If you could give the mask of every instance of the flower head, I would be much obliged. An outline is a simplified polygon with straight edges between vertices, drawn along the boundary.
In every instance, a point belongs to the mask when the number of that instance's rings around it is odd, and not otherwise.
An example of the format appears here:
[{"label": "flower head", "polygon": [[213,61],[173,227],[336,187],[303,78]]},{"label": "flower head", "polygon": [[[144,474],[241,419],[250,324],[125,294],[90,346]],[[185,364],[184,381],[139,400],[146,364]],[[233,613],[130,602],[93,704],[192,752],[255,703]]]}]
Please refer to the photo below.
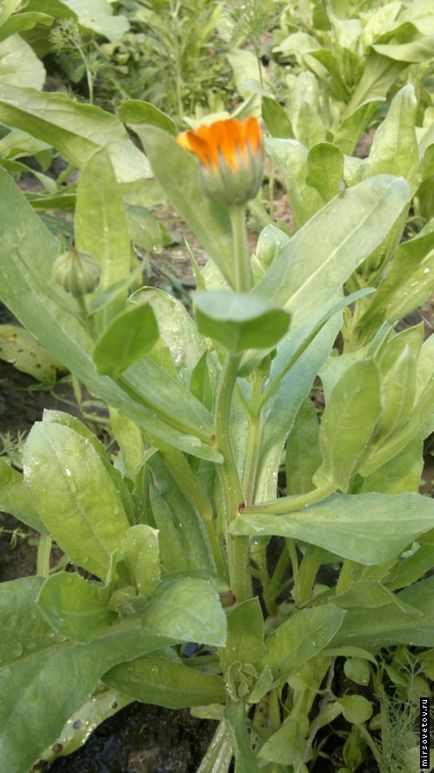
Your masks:
[{"label": "flower head", "polygon": [[177,141],[180,146],[194,153],[199,160],[202,185],[206,194],[217,203],[225,205],[244,204],[257,194],[262,180],[264,155],[261,132],[258,120],[254,116],[243,120],[232,118],[201,126],[196,131],[188,131],[178,135]]}]

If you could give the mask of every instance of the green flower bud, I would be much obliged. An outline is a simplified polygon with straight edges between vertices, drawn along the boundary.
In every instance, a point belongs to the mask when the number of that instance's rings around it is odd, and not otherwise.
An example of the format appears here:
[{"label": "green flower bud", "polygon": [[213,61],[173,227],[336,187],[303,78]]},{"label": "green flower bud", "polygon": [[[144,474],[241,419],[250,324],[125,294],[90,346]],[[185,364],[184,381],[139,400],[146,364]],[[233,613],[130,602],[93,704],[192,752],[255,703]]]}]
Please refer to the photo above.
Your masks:
[{"label": "green flower bud", "polygon": [[53,277],[58,284],[67,292],[77,298],[92,292],[97,288],[100,277],[100,267],[93,257],[85,253],[80,252],[74,247],[67,252],[59,256],[56,260],[53,267]]}]

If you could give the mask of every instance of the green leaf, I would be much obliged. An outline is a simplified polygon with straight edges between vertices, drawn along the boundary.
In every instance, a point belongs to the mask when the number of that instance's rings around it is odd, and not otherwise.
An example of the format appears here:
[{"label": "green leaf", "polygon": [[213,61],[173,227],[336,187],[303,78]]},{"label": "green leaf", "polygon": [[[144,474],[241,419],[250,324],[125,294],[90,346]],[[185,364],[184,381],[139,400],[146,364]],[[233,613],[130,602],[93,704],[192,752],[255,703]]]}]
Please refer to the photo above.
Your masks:
[{"label": "green leaf", "polygon": [[118,111],[118,114],[122,121],[128,125],[140,138],[141,136],[141,125],[150,125],[161,129],[175,136],[177,132],[175,123],[168,115],[149,102],[135,99],[133,100],[128,100],[122,104]]},{"label": "green leaf", "polygon": [[313,146],[309,151],[307,158],[307,169],[308,173],[306,179],[307,184],[315,188],[319,192],[325,204],[338,194],[343,178],[343,173],[344,160],[341,152],[334,144],[324,142]]},{"label": "green leaf", "polygon": [[205,343],[198,332],[195,324],[182,302],[168,293],[153,287],[147,287],[135,294],[135,298],[139,298],[150,302],[154,311],[158,324],[160,336],[170,351],[176,369],[180,374],[184,384],[189,385],[192,372],[200,359],[206,351]]},{"label": "green leaf", "polygon": [[353,723],[360,724],[369,720],[373,712],[373,707],[371,702],[367,700],[364,696],[351,694],[353,695],[345,695],[339,698],[338,702],[342,710],[343,716],[348,722]]},{"label": "green leaf", "polygon": [[108,626],[116,620],[117,616],[108,609],[107,603],[103,596],[103,586],[96,583],[87,581],[79,575],[75,573],[60,572],[47,579],[42,587],[37,600],[38,607],[53,629],[64,637],[77,641],[87,642],[92,640],[99,631]]},{"label": "green leaf", "polygon": [[48,747],[38,755],[39,759],[49,762],[52,762],[58,758],[71,754],[85,744],[91,733],[106,719],[110,717],[132,702],[132,698],[123,694],[118,691],[107,688],[102,691],[99,685],[94,694],[77,709],[67,721],[61,732],[56,739],[55,743]]},{"label": "green leaf", "polygon": [[364,659],[351,657],[345,660],[344,665],[344,672],[346,677],[357,684],[364,686],[368,685],[371,677],[371,671],[368,664]]},{"label": "green leaf", "polygon": [[63,365],[49,355],[47,351],[26,329],[13,325],[0,325],[0,359],[12,364],[16,369],[32,376],[40,382],[52,385],[55,383],[57,370],[64,370]]},{"label": "green leaf", "polygon": [[46,26],[49,26],[53,23],[54,19],[45,13],[31,12],[30,13],[22,12],[10,16],[0,27],[0,41],[2,41],[16,33],[29,30],[39,24]]},{"label": "green leaf", "polygon": [[95,689],[103,674],[118,663],[135,658],[164,646],[166,642],[154,636],[150,637],[145,634],[139,622],[135,620],[116,624],[103,631],[90,643],[68,641],[51,629],[40,613],[35,603],[37,595],[43,583],[42,578],[25,578],[14,582],[2,583],[0,587],[0,624],[2,632],[0,643],[0,679],[2,685],[0,703],[0,766],[2,770],[18,773],[29,769],[46,747],[55,742],[67,721]]},{"label": "green leaf", "polygon": [[229,609],[227,621],[228,627],[226,646],[220,650],[219,657],[223,669],[227,669],[231,663],[236,662],[255,664],[263,656],[264,646],[263,642],[264,634],[264,622],[260,604],[258,598],[253,598]]},{"label": "green leaf", "polygon": [[314,477],[315,484],[319,486],[327,482],[331,482],[344,493],[348,490],[352,477],[357,471],[381,414],[380,382],[377,367],[369,359],[355,363],[347,369],[333,390],[324,412],[319,433],[319,441],[323,460],[323,464]]},{"label": "green leaf", "polygon": [[202,334],[216,340],[233,353],[237,354],[244,350],[252,349],[272,348],[288,330],[289,322],[289,315],[281,309],[273,307],[267,300],[247,293],[238,293],[221,290],[194,293],[194,302],[198,327]]},{"label": "green leaf", "polygon": [[252,750],[251,741],[247,727],[247,721],[245,704],[241,701],[235,702],[232,701],[227,703],[224,712],[224,717],[232,739],[232,746],[235,757],[235,773],[259,773],[259,768],[256,761],[256,756]]},{"label": "green leaf", "polygon": [[335,495],[321,503],[298,512],[292,512],[287,515],[270,515],[262,514],[241,516],[233,521],[230,529],[232,533],[257,537],[275,535],[301,540],[323,548],[328,551],[362,564],[378,564],[395,558],[418,536],[434,528],[434,505],[432,500],[418,494],[404,494],[396,496],[370,493],[361,495]]},{"label": "green leaf", "polygon": [[22,474],[17,471],[0,459],[0,511],[11,514],[31,528],[41,533],[48,534],[48,531],[40,519],[35,506],[35,503],[27,487],[24,482]]},{"label": "green leaf", "polygon": [[225,277],[230,279],[230,270],[232,250],[232,234],[229,216],[225,209],[214,204],[202,192],[199,185],[199,171],[197,162],[192,155],[178,146],[175,139],[157,127],[148,126],[141,131],[141,139],[152,166],[153,173],[166,194],[170,203],[190,227]]},{"label": "green leaf", "polygon": [[[15,34],[0,43],[0,96],[5,88],[6,90],[21,91],[21,87],[25,88],[42,89],[46,75],[45,69],[40,61],[30,46],[17,34]],[[18,90],[14,87],[20,87]]]},{"label": "green leaf", "polygon": [[377,44],[372,46],[373,50],[378,54],[396,61],[400,63],[419,63],[432,59],[434,52],[434,35],[423,37],[408,43],[396,44],[391,43],[387,44]]},{"label": "green leaf", "polygon": [[279,765],[295,765],[305,753],[309,728],[309,723],[306,717],[298,715],[289,715],[284,721],[278,730],[271,735],[263,745],[259,751],[258,758],[261,762],[275,763]]},{"label": "green leaf", "polygon": [[[117,282],[125,280],[130,275],[131,251],[126,214],[124,210],[120,186],[117,181],[108,150],[102,149],[91,157],[83,167],[79,178],[76,207],[74,220],[76,246],[79,250],[92,256],[99,263],[101,271],[98,291],[104,291]],[[104,307],[100,317],[106,322],[116,313],[123,309],[127,295],[127,286],[122,293]]]},{"label": "green leaf", "polygon": [[3,83],[0,77],[0,121],[6,125],[20,129],[53,146],[75,165],[81,169],[97,150],[106,145],[119,182],[131,182],[150,177],[149,166],[144,156],[130,140],[124,127],[116,117],[95,106],[79,103],[60,93],[44,93],[28,88],[19,88]]},{"label": "green leaf", "polygon": [[151,596],[159,583],[161,575],[160,560],[158,537],[158,531],[147,525],[143,524],[139,524],[130,528],[126,533],[121,545],[121,552],[125,560],[137,587],[137,592],[141,595]]},{"label": "green leaf", "polygon": [[272,137],[283,138],[291,138],[294,136],[290,120],[286,112],[282,106],[272,98],[267,96],[262,96],[262,117],[266,127]]},{"label": "green leaf", "polygon": [[81,26],[105,37],[112,42],[119,40],[129,29],[129,24],[127,18],[121,14],[113,15],[111,0],[62,0],[62,4],[73,11],[76,15]]},{"label": "green leaf", "polygon": [[370,152],[368,162],[370,174],[381,174],[386,173],[405,177],[414,192],[418,183],[418,173],[420,161],[415,129],[417,102],[413,86],[407,84],[396,95],[392,101],[385,119],[376,131]]},{"label": "green leaf", "polygon": [[291,333],[304,326],[314,327],[319,315],[324,316],[325,310],[333,306],[342,286],[353,272],[382,242],[409,199],[409,188],[404,180],[385,175],[381,175],[364,181],[346,191],[345,196],[335,198],[324,207],[290,239],[275,258],[263,279],[255,286],[254,293],[266,298],[279,307],[283,306],[292,314]]},{"label": "green leaf", "polygon": [[143,624],[145,632],[180,641],[193,642],[215,646],[224,646],[226,639],[226,618],[219,599],[214,587],[210,581],[199,578],[188,577],[168,582],[157,590],[149,604],[143,617]]},{"label": "green leaf", "polygon": [[34,425],[27,439],[23,457],[25,482],[36,502],[41,520],[73,562],[102,578],[106,576],[110,563],[110,555],[119,545],[129,526],[120,497],[100,457],[88,441],[68,427],[53,423],[39,422]]},{"label": "green leaf", "polygon": [[314,474],[318,469],[321,463],[321,455],[318,442],[319,426],[316,410],[312,401],[308,397],[302,404],[295,421],[287,442],[285,455],[286,483],[287,494],[302,494],[311,490],[313,486],[312,479]]},{"label": "green leaf", "polygon": [[113,319],[95,344],[93,358],[99,373],[115,378],[141,358],[146,352],[150,350],[158,338],[159,334],[157,322],[152,307],[147,303],[133,303]]},{"label": "green leaf", "polygon": [[206,705],[216,703],[223,703],[225,699],[224,683],[221,677],[204,673],[189,666],[178,660],[155,654],[155,655],[139,658],[128,664],[120,664],[104,675],[104,682],[118,689],[137,700],[154,705],[175,709]]},{"label": "green leaf", "polygon": [[312,658],[319,654],[329,643],[339,630],[346,612],[330,605],[298,611],[286,621],[273,630],[266,639],[266,652],[262,662],[271,668],[275,680],[281,683],[285,682],[290,674],[298,670]]}]

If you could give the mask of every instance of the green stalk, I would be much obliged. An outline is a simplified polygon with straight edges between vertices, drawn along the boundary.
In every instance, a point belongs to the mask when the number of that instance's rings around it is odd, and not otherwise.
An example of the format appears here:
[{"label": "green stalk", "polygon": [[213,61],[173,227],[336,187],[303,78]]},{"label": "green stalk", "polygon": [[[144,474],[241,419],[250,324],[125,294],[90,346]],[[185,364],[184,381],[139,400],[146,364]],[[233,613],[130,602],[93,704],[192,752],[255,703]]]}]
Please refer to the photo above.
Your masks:
[{"label": "green stalk", "polygon": [[230,585],[238,602],[251,597],[252,593],[251,579],[249,564],[249,537],[228,534],[228,527],[231,521],[238,516],[240,506],[243,502],[243,494],[232,446],[230,428],[230,415],[232,398],[241,357],[227,354],[218,386],[215,410],[215,420],[217,447],[224,457],[224,462],[218,466],[218,472],[221,490],[223,510],[223,524],[227,543]]},{"label": "green stalk", "polygon": [[38,543],[37,554],[37,558],[36,575],[44,577],[49,577],[50,573],[50,557],[52,545],[52,536],[45,534],[40,534]]},{"label": "green stalk", "polygon": [[301,563],[299,569],[296,582],[295,582],[293,595],[297,605],[303,604],[310,598],[314,582],[317,574],[320,567],[323,554],[323,549],[315,546],[308,546]]},{"label": "green stalk", "polygon": [[251,289],[253,282],[253,278],[250,257],[247,242],[245,223],[245,206],[233,205],[229,210],[232,230],[233,242],[233,252],[235,276],[235,289],[239,292],[247,292]]},{"label": "green stalk", "polygon": [[290,512],[297,511],[319,502],[333,494],[336,490],[333,484],[327,484],[323,486],[305,494],[282,497],[278,499],[247,506],[243,508],[243,516],[259,513],[282,515],[286,514]]}]

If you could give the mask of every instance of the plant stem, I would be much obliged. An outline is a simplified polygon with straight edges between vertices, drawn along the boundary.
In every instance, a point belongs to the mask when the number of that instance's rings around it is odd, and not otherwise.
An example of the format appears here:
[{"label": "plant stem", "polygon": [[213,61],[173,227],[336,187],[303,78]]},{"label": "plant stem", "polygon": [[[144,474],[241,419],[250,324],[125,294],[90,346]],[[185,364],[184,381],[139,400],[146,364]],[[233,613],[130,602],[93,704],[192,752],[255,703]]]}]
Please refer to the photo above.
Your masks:
[{"label": "plant stem", "polygon": [[260,401],[261,395],[261,380],[258,373],[255,371],[252,389],[252,394],[250,410],[248,415],[249,425],[249,429],[247,441],[246,454],[243,477],[243,483],[244,499],[245,503],[250,504],[254,503],[259,454],[260,449],[261,429]]},{"label": "plant stem", "polygon": [[300,565],[294,588],[293,596],[297,605],[305,603],[310,597],[312,592],[312,588],[321,563],[323,552],[322,548],[314,546],[307,546],[303,559]]},{"label": "plant stem", "polygon": [[233,243],[233,252],[235,279],[235,289],[239,292],[247,292],[252,288],[253,280],[250,258],[247,242],[245,223],[245,206],[233,205],[229,210],[232,229]]},{"label": "plant stem", "polygon": [[235,386],[240,357],[227,354],[218,386],[215,410],[215,420],[217,447],[224,457],[224,462],[218,468],[224,513],[223,522],[227,544],[230,584],[237,601],[248,600],[252,593],[249,563],[249,538],[228,534],[229,523],[238,516],[240,505],[243,501],[243,494],[232,446],[230,427],[230,421],[232,397]]},{"label": "plant stem", "polygon": [[52,536],[40,533],[37,551],[37,560],[36,573],[38,576],[49,577],[50,573],[50,556],[52,544]]},{"label": "plant stem", "polygon": [[300,510],[317,503],[328,497],[335,492],[335,488],[333,484],[327,484],[320,488],[314,490],[305,494],[282,497],[278,499],[243,507],[243,516],[251,514],[262,513],[282,515],[295,511]]}]

